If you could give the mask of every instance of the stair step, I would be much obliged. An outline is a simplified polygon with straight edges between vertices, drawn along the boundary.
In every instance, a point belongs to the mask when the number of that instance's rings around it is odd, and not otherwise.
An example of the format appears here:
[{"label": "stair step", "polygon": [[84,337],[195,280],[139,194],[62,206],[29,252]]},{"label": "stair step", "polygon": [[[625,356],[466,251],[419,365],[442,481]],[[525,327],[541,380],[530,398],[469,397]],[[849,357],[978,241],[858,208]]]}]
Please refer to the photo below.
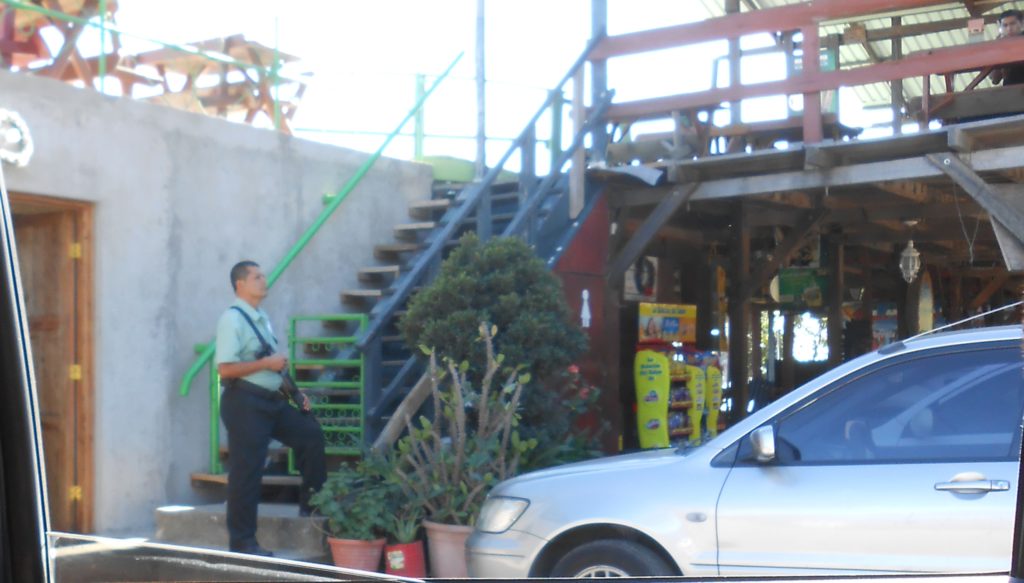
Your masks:
[{"label": "stair step", "polygon": [[399,225],[394,228],[394,234],[396,238],[406,240],[415,240],[422,233],[431,231],[437,227],[437,222],[433,221],[425,221],[423,222],[411,223]]},{"label": "stair step", "polygon": [[359,280],[363,282],[369,282],[378,281],[385,277],[392,276],[396,276],[400,273],[401,269],[399,265],[387,265],[385,266],[379,266],[363,268],[358,271],[357,275]]},{"label": "stair step", "polygon": [[402,253],[409,253],[421,250],[424,246],[419,243],[392,243],[390,244],[375,245],[374,250],[374,256],[379,259],[386,259]]},{"label": "stair step", "polygon": [[[303,391],[310,396],[335,397],[359,397],[361,392],[357,389],[329,389],[307,388],[303,388]],[[300,387],[302,383],[299,383]]]},{"label": "stair step", "polygon": [[341,302],[348,302],[355,301],[376,300],[382,298],[385,294],[384,290],[376,289],[353,289],[351,290],[345,290],[341,292]]},{"label": "stair step", "polygon": [[[298,517],[298,504],[283,504],[261,503],[258,509],[258,528],[260,544],[275,553],[277,557],[313,562],[331,563],[323,541],[324,518]],[[194,547],[222,550],[228,550],[228,539],[226,525],[226,509],[224,503],[198,506],[166,506],[155,509],[156,531],[155,540],[162,543],[181,544]],[[299,478],[294,477],[297,487]]]},{"label": "stair step", "polygon": [[383,335],[381,338],[383,342],[387,343],[390,342],[400,342],[404,340],[402,335]]},{"label": "stair step", "polygon": [[[193,486],[210,485],[226,485],[228,477],[227,473],[221,474],[216,474],[196,472],[191,474],[191,479]],[[295,486],[297,487],[301,485],[301,477],[289,475],[265,475],[261,477],[263,486]]]},{"label": "stair step", "polygon": [[[268,449],[268,456],[273,457],[277,457],[286,456],[288,453],[290,448],[284,447],[273,447]],[[221,445],[219,448],[219,454],[222,459],[226,459],[229,452],[226,445]]]},{"label": "stair step", "polygon": [[409,205],[409,212],[410,216],[418,218],[431,216],[435,213],[446,210],[452,206],[452,200],[445,198],[435,199],[415,202]]},{"label": "stair step", "polygon": [[294,361],[293,365],[296,370],[304,370],[321,371],[327,368],[355,368],[361,366],[361,361],[357,359],[331,360],[323,359],[306,359],[298,360]]},{"label": "stair step", "polygon": [[387,367],[399,367],[405,364],[407,359],[402,359],[398,360],[385,360],[381,361],[382,366]]}]

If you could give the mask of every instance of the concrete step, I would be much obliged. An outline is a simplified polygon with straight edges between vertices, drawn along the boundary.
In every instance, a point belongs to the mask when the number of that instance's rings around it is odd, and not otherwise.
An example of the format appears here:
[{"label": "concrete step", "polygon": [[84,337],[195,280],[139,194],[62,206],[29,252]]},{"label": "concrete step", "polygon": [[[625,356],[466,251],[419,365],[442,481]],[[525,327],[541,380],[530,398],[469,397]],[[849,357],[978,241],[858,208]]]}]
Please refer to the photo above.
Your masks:
[{"label": "concrete step", "polygon": [[[331,563],[324,535],[324,518],[299,517],[297,504],[259,504],[257,539],[262,546],[274,552],[277,557],[314,562]],[[156,525],[155,541],[228,551],[228,541],[225,503],[199,506],[166,506],[155,510]]]}]

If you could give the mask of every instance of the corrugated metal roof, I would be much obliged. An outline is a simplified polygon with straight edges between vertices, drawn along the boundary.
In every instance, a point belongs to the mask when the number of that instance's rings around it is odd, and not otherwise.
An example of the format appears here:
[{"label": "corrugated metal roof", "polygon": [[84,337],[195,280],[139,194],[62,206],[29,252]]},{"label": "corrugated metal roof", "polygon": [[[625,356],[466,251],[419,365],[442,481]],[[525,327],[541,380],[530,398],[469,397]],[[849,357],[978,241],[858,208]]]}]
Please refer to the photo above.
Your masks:
[{"label": "corrugated metal roof", "polygon": [[[916,52],[966,44],[970,41],[966,30],[961,29],[903,38],[903,54],[907,55]],[[902,24],[907,25],[920,24],[969,17],[968,11],[961,5],[944,5],[931,9],[926,9],[910,14],[901,14]],[[877,83],[854,88],[854,92],[865,107],[886,106],[892,102],[889,83]],[[873,58],[862,44],[840,45],[840,63],[848,66],[870,64]],[[724,0],[697,0],[707,18],[724,16]],[[904,80],[904,92],[907,98],[918,97],[922,94],[922,79],[917,78]],[[882,59],[889,59],[892,53],[890,41],[870,42],[873,53]],[[752,0],[755,5],[762,9],[801,3],[805,0]],[[889,17],[864,20],[862,24],[869,30],[883,29],[892,26]],[[822,35],[841,34],[849,23],[827,24],[822,27]],[[955,89],[963,89],[971,80],[971,75],[958,75],[954,83]],[[1014,0],[1000,6],[999,11],[1013,7],[1024,10],[1024,0]],[[939,77],[933,77],[931,82],[934,92],[945,84]],[[985,39],[995,38],[995,26],[987,26],[985,33]],[[745,12],[749,8],[745,0],[741,3]],[[979,87],[990,86],[990,82],[986,80]]]}]

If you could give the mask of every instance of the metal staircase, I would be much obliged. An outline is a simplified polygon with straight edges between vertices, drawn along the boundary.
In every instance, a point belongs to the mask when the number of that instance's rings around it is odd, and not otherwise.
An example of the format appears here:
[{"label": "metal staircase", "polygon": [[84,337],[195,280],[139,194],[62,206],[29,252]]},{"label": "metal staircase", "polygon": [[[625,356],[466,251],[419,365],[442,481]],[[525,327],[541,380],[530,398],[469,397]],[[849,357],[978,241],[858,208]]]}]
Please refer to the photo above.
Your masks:
[{"label": "metal staircase", "polygon": [[[327,359],[294,352],[296,364],[306,362],[324,366],[320,369],[296,367],[304,386],[325,387],[333,383],[358,383],[362,388],[358,404],[362,412],[363,443],[381,445],[390,442],[404,428],[404,415],[414,415],[425,394],[424,364],[418,350],[409,350],[396,329],[410,295],[431,282],[448,252],[465,232],[475,231],[483,241],[495,235],[523,237],[552,268],[599,197],[596,188],[584,187],[584,210],[574,218],[569,215],[569,175],[561,170],[571,161],[581,167],[584,137],[600,125],[613,95],[603,95],[592,104],[568,148],[562,152],[548,176],[537,176],[535,167],[537,121],[572,78],[581,84],[578,74],[586,62],[589,46],[497,164],[490,169],[483,179],[456,190],[443,188],[430,200],[409,206],[411,222],[394,228],[394,240],[375,247],[374,256],[381,263],[360,269],[358,279],[365,286],[341,291],[340,301],[350,309],[361,311],[366,323],[360,331],[345,330],[347,340],[356,335],[355,342],[336,347]],[[326,399],[319,399],[318,410],[327,411],[335,405],[354,403],[352,399],[328,395]],[[517,155],[521,165],[517,181],[507,182],[506,164]],[[338,365],[327,365],[328,359],[341,364],[359,359],[361,367]],[[401,418],[393,418],[397,409],[403,412]]]}]

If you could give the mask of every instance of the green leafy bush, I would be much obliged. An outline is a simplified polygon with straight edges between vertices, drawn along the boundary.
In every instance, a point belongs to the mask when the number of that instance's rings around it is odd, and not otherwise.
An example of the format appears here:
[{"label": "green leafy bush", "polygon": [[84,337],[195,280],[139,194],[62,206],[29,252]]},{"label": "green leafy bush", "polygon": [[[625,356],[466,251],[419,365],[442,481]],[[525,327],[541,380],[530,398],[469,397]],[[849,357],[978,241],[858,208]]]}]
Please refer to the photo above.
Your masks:
[{"label": "green leafy bush", "polygon": [[394,498],[398,493],[395,486],[388,481],[390,468],[380,457],[368,457],[353,467],[341,466],[337,472],[331,473],[322,488],[310,498],[310,505],[327,520],[328,535],[336,538],[360,540],[372,540],[384,537],[390,528],[391,511],[394,507]]},{"label": "green leafy bush", "polygon": [[409,433],[397,443],[398,464],[394,464],[396,480],[408,499],[421,501],[429,519],[449,524],[472,525],[488,492],[493,485],[516,474],[521,456],[537,446],[536,440],[522,438],[517,429],[519,416],[517,412],[524,385],[530,381],[530,375],[518,367],[503,366],[504,356],[495,354],[492,340],[495,329],[481,324],[477,338],[484,347],[485,363],[480,382],[475,384],[468,378],[469,363],[445,359],[443,368],[439,367],[435,353],[430,352],[430,373],[434,418],[420,417],[417,423],[407,420]]},{"label": "green leafy bush", "polygon": [[495,341],[495,350],[509,360],[523,366],[539,379],[566,367],[587,348],[586,337],[573,321],[566,304],[560,282],[524,242],[517,238],[496,238],[482,244],[475,234],[470,233],[462,237],[459,244],[442,264],[438,278],[411,299],[406,316],[401,320],[400,327],[408,346],[426,346],[435,349],[440,359],[449,358],[456,362],[468,361],[471,367],[470,378],[481,378],[472,371],[482,371],[484,366],[484,347],[477,340],[477,329],[482,321],[496,325],[502,334]]},{"label": "green leafy bush", "polygon": [[527,470],[599,456],[598,431],[580,432],[577,419],[597,402],[598,389],[592,387],[586,399],[581,399],[576,386],[578,375],[568,374],[569,366],[587,347],[586,337],[576,324],[568,308],[559,280],[521,239],[515,238],[497,238],[484,243],[471,233],[464,236],[441,267],[439,274],[431,284],[413,297],[400,326],[408,346],[425,346],[435,350],[439,358],[469,363],[467,379],[479,381],[484,368],[485,354],[476,331],[481,322],[493,323],[502,332],[494,340],[496,351],[529,371],[535,380],[525,389],[521,402],[520,435],[525,439],[535,439],[538,446],[522,458],[522,468]]}]

